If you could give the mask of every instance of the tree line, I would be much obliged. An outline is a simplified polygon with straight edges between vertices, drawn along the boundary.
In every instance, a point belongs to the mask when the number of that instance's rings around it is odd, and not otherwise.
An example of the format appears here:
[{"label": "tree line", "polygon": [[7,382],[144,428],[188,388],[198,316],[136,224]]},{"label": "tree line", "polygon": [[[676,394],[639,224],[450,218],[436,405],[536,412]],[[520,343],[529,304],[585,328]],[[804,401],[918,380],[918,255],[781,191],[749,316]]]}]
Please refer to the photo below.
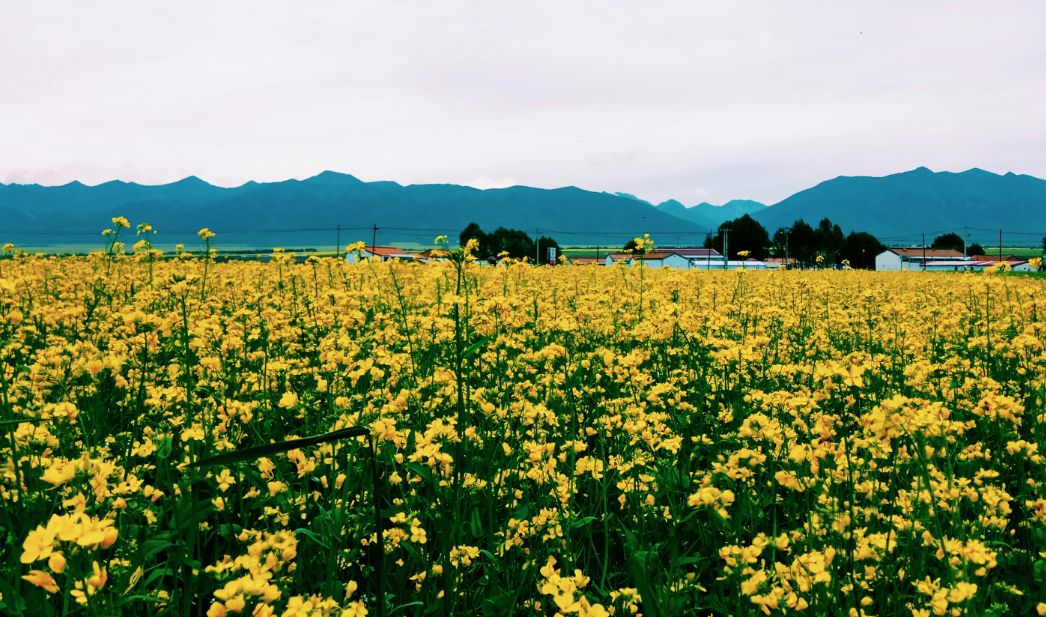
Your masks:
[{"label": "tree line", "polygon": [[478,224],[472,221],[459,235],[460,246],[464,246],[471,240],[476,240],[478,245],[475,255],[479,259],[498,259],[502,257],[508,257],[521,260],[526,259],[540,263],[549,263],[549,248],[554,248],[557,258],[561,253],[560,247],[554,238],[542,236],[535,241],[528,234],[523,231],[515,229],[500,227],[489,233],[484,232]]},{"label": "tree line", "polygon": [[[888,248],[872,234],[862,231],[852,231],[845,235],[840,227],[824,217],[815,228],[800,218],[787,227],[779,228],[771,237],[764,226],[749,215],[745,215],[722,223],[714,235],[708,234],[703,247],[722,251],[725,237],[729,259],[753,258],[761,260],[769,257],[793,259],[797,267],[829,267],[845,263],[853,268],[874,269],[876,256]],[[534,241],[525,231],[501,227],[488,234],[473,221],[459,234],[459,241],[462,246],[474,238],[478,243],[477,258],[494,259],[506,256],[516,259],[538,260],[541,264],[548,262],[548,247],[555,247],[557,257],[562,251],[554,238],[543,236]],[[929,249],[952,249],[970,256],[987,254],[985,248],[977,243],[967,244],[958,233],[945,233],[935,237]],[[631,240],[622,250],[630,253],[634,248]],[[1041,241],[1046,254],[1046,236]]]},{"label": "tree line", "polygon": [[[789,226],[778,229],[771,237],[760,223],[747,214],[738,218],[721,223],[715,235],[709,235],[703,246],[723,251],[725,235],[730,259],[739,259],[742,252],[752,258],[763,259],[769,257],[794,259],[798,267],[831,266],[845,263],[854,268],[874,269],[876,256],[888,248],[871,233],[856,230],[845,235],[839,226],[824,217],[815,228],[799,218]],[[958,233],[946,233],[936,236],[928,249],[951,249],[967,255],[986,255],[985,247],[977,243],[967,244]],[[1043,248],[1046,253],[1046,238],[1043,238]]]}]

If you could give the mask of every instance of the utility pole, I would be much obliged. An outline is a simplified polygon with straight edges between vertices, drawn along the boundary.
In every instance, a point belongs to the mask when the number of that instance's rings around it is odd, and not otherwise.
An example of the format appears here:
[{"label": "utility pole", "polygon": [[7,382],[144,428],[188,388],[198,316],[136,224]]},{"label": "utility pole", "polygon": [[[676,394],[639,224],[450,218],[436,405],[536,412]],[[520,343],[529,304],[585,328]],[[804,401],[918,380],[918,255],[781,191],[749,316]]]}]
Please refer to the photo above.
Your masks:
[{"label": "utility pole", "polygon": [[710,232],[706,236],[706,242],[705,244],[707,248],[706,251],[706,270],[710,270],[710,256],[712,248],[712,242]]},{"label": "utility pole", "polygon": [[922,270],[925,271],[926,269],[926,253],[925,232],[922,235],[922,250],[923,254],[922,265]]},{"label": "utility pole", "polygon": [[1002,229],[1000,229],[999,232],[998,256],[1000,263],[1002,260],[1003,253],[1002,250]]},{"label": "utility pole", "polygon": [[335,256],[340,255],[342,250],[340,242],[340,223],[337,226],[337,238],[336,243]]},{"label": "utility pole", "polygon": [[728,253],[728,237],[729,229],[723,229],[723,248],[724,270],[728,269],[729,254]]},{"label": "utility pole", "polygon": [[600,255],[600,247],[598,244],[596,247],[596,256],[597,266],[599,261]]},{"label": "utility pole", "polygon": [[372,228],[372,237],[371,250],[372,256],[375,255],[376,237],[378,227],[375,223]]}]

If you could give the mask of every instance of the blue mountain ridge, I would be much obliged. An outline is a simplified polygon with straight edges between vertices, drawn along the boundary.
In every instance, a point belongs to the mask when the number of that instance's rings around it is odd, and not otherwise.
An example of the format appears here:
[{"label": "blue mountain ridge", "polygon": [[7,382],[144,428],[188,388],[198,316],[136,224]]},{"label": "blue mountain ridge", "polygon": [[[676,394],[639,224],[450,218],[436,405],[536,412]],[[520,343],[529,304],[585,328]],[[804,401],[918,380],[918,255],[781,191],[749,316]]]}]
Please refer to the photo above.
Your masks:
[{"label": "blue mountain ridge", "polygon": [[724,221],[749,213],[772,233],[800,218],[813,225],[827,217],[847,231],[864,230],[888,240],[898,237],[974,229],[1046,234],[1046,180],[1010,173],[1000,175],[977,168],[957,173],[920,168],[883,177],[841,176],[803,190],[769,207],[751,200],[734,200],[719,206],[703,203],[688,207],[674,199],[655,205],[629,194],[592,192],[575,187],[545,189],[521,186],[484,190],[452,184],[403,185],[389,181],[366,182],[349,174],[327,171],[306,179],[259,183],[251,181],[236,187],[218,187],[194,176],[164,185],[147,185],[116,180],[92,186],[75,181],[59,186],[0,183],[0,241],[17,234],[50,234],[59,243],[64,234],[96,235],[115,216],[126,216],[133,223],[148,222],[161,232],[188,234],[205,225],[222,234],[242,234],[241,243],[273,244],[273,237],[254,234],[294,231],[301,245],[313,241],[310,230],[323,236],[323,244],[333,244],[328,231],[340,226],[346,240],[371,237],[370,231],[377,225],[383,242],[408,241],[427,243],[439,232],[453,237],[471,221],[490,231],[502,225],[556,238],[562,244],[604,244],[610,246],[644,232],[653,234],[659,246],[695,244]]},{"label": "blue mountain ridge", "polygon": [[1009,173],[1002,175],[976,168],[961,172],[933,172],[923,166],[913,170],[883,177],[840,176],[799,192],[752,216],[772,232],[800,218],[813,225],[826,216],[846,231],[863,230],[885,239],[912,240],[925,233],[929,236],[954,231],[976,238],[985,238],[991,230],[1046,235],[1046,181],[1032,176]]},{"label": "blue mountain ridge", "polygon": [[[599,243],[622,244],[631,237],[646,232],[677,237],[688,243],[704,235],[705,229],[666,214],[636,200],[570,187],[543,189],[521,186],[485,190],[450,184],[401,185],[390,181],[365,182],[348,174],[327,171],[304,180],[246,184],[231,188],[217,187],[193,176],[168,184],[151,186],[116,181],[92,186],[75,183],[51,187],[35,185],[0,185],[0,236],[22,233],[95,234],[115,216],[126,216],[132,223],[149,222],[160,232],[185,234],[206,226],[220,233],[240,234],[302,230],[323,231],[324,244],[331,244],[328,231],[340,226],[345,229],[345,239],[370,238],[373,227],[380,228],[382,242],[407,241],[429,243],[436,234],[455,236],[472,221],[489,230],[503,226],[554,237],[563,244]],[[259,241],[271,245],[271,236]],[[312,238],[296,237],[303,244]]]}]

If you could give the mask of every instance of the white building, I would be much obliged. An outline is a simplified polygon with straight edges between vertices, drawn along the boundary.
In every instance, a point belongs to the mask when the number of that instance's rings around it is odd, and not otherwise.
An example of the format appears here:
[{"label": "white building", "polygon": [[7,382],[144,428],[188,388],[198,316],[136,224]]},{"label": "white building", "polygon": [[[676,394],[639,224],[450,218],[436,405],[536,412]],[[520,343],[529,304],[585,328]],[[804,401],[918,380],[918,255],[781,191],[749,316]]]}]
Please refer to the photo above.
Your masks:
[{"label": "white building", "polygon": [[656,251],[643,255],[632,256],[628,263],[632,267],[641,261],[645,267],[652,268],[661,268],[686,269],[689,265],[689,260],[685,257],[674,253],[659,251]]},{"label": "white building", "polygon": [[1027,261],[1008,256],[1003,258],[982,256],[971,257],[954,250],[891,247],[876,257],[876,271],[924,271],[947,272],[982,271],[1001,262],[1007,264],[1010,270],[1018,272],[1030,272],[1031,268]]},{"label": "white building", "polygon": [[679,248],[668,248],[653,251],[644,255],[635,255],[628,253],[620,253],[608,254],[604,260],[604,264],[609,266],[622,262],[632,266],[642,262],[647,268],[699,269],[714,269],[723,267],[723,260],[721,255],[713,249]]},{"label": "white building", "polygon": [[971,260],[964,259],[960,260],[928,260],[924,269],[921,264],[912,269],[931,271],[960,271],[979,270],[983,269],[979,262],[974,262]]},{"label": "white building", "polygon": [[926,263],[926,269],[934,269],[933,264],[938,263],[965,261],[970,261],[963,253],[949,249],[927,249],[919,247],[892,247],[876,256],[875,262],[877,271],[923,270]]}]

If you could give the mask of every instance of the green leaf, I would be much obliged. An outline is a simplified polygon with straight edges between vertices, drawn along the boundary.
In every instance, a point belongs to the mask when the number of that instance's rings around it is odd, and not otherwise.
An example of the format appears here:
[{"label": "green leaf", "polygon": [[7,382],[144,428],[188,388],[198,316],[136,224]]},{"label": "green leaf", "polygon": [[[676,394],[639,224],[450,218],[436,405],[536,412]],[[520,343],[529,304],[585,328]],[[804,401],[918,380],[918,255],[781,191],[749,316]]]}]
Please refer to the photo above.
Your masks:
[{"label": "green leaf", "polygon": [[406,604],[394,607],[389,614],[390,617],[401,613],[405,613],[407,609],[414,608],[420,608],[425,606],[424,602],[419,601],[415,601]]},{"label": "green leaf", "polygon": [[173,569],[167,568],[158,568],[149,571],[147,575],[140,580],[136,587],[147,589],[157,582],[166,577],[173,576],[177,573]]},{"label": "green leaf", "polygon": [[142,601],[156,603],[170,603],[170,597],[165,598],[157,595],[137,594],[130,596],[122,597],[118,604],[123,605],[136,601]]},{"label": "green leaf", "polygon": [[595,516],[588,516],[575,520],[571,526],[572,529],[579,529],[588,525],[597,520]]},{"label": "green leaf", "polygon": [[626,538],[626,553],[629,571],[640,594],[644,614],[650,617],[662,617],[663,614],[654,591],[654,587],[647,571],[647,560],[649,552],[637,550],[638,542],[634,535],[627,528],[621,526]]},{"label": "green leaf", "polygon": [[314,542],[318,545],[328,550],[332,547],[321,539],[319,535],[312,531],[304,528],[299,528],[294,530],[296,534],[300,534],[304,536]]},{"label": "green leaf", "polygon": [[512,513],[511,518],[520,521],[524,520],[528,517],[529,513],[529,507],[527,503],[523,503]]},{"label": "green leaf", "polygon": [[165,534],[162,536],[156,537],[145,540],[142,544],[140,557],[141,561],[147,561],[159,553],[173,548],[176,545],[168,539],[169,535]]},{"label": "green leaf", "polygon": [[369,435],[370,431],[364,427],[351,427],[330,432],[325,434],[235,450],[192,463],[189,467],[208,467],[220,465],[227,465],[249,460],[254,460],[261,457],[328,442],[342,439]]},{"label": "green leaf", "polygon": [[166,460],[172,452],[172,442],[171,437],[165,435],[157,445],[156,455],[159,460]]},{"label": "green leaf", "polygon": [[481,338],[463,351],[463,358],[468,359],[474,358],[487,343],[487,337],[479,337]]},{"label": "green leaf", "polygon": [[425,480],[429,482],[433,482],[433,475],[429,469],[417,463],[409,462],[404,463],[404,467]]}]

